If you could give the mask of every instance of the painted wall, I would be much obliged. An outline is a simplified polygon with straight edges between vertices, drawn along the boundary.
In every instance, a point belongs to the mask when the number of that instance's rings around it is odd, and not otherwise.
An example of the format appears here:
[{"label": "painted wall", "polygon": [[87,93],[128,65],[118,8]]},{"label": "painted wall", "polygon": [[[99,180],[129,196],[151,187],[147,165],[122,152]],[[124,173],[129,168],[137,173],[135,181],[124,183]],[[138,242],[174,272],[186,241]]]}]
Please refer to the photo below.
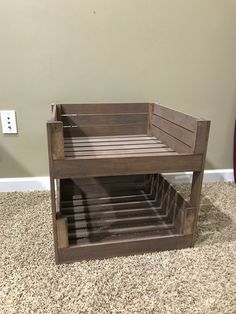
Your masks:
[{"label": "painted wall", "polygon": [[85,0],[15,0],[7,1],[1,0],[0,5],[0,109],[13,109],[17,111],[19,134],[15,136],[0,135],[0,177],[39,176],[48,174],[46,135],[45,123],[50,116],[50,103],[55,102],[150,101],[158,101],[171,107],[196,115],[211,119],[212,123],[207,161],[207,168],[232,168],[233,127],[236,114],[236,0],[230,0],[171,0]]}]

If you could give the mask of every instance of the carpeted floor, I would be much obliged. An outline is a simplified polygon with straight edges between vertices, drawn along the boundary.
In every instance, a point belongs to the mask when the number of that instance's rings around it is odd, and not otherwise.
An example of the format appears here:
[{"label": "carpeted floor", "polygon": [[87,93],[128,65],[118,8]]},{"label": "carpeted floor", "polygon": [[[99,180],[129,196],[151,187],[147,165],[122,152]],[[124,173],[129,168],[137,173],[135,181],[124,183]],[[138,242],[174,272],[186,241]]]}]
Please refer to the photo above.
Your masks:
[{"label": "carpeted floor", "polygon": [[[0,313],[98,313],[201,313],[236,313],[236,185],[226,183],[217,183],[204,185],[199,227],[199,232],[195,248],[190,249],[95,261],[83,262],[68,265],[56,266],[54,262],[53,245],[49,193],[45,192],[19,193],[0,193]],[[180,187],[184,194],[188,192],[188,186]]]}]

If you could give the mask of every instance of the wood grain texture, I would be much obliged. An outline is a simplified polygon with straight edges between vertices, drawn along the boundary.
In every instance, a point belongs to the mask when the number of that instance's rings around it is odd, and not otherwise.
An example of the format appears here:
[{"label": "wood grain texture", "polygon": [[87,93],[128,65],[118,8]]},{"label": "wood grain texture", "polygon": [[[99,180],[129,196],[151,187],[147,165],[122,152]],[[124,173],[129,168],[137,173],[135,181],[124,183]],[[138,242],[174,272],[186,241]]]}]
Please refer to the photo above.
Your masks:
[{"label": "wood grain texture", "polygon": [[174,138],[190,147],[193,147],[195,143],[196,134],[193,132],[181,126],[171,122],[158,116],[154,114],[152,117],[152,124]]},{"label": "wood grain texture", "polygon": [[154,135],[164,143],[173,149],[177,152],[181,154],[187,154],[185,153],[192,154],[193,150],[194,149],[183,142],[178,139],[179,138],[174,137],[166,132],[167,131],[162,130],[159,128],[153,125],[152,126],[152,135]]},{"label": "wood grain texture", "polygon": [[142,113],[138,114],[136,113],[128,114],[130,113],[122,114],[109,114],[103,113],[105,114],[94,114],[84,115],[86,114],[80,115],[70,115],[62,116],[61,118],[64,125],[69,125],[82,127],[83,126],[105,125],[116,125],[137,124],[147,124],[147,115],[146,113]]},{"label": "wood grain texture", "polygon": [[145,134],[146,132],[146,124],[125,124],[123,125],[103,125],[83,126],[79,127],[75,126],[64,126],[63,128],[64,136],[67,137],[76,137],[80,136],[83,137],[98,136],[119,135],[126,135],[141,134]]},{"label": "wood grain texture", "polygon": [[148,111],[148,103],[96,103],[91,104],[87,103],[88,104],[61,104],[63,114],[96,114],[111,113],[115,114],[132,113],[147,113]]},{"label": "wood grain texture", "polygon": [[63,159],[64,157],[64,146],[63,127],[62,122],[56,121],[54,122],[48,122],[48,128],[49,136],[51,137],[51,141],[50,148],[52,155],[52,159],[55,160]]},{"label": "wood grain texture", "polygon": [[69,246],[68,229],[67,218],[60,218],[56,220],[57,227],[57,231],[58,247],[59,249],[64,248],[70,247]]},{"label": "wood grain texture", "polygon": [[196,130],[197,125],[196,125],[198,120],[202,120],[178,111],[168,108],[159,104],[154,104],[154,114],[159,116],[165,119],[170,121],[175,124],[185,128],[193,132]]},{"label": "wood grain texture", "polygon": [[140,254],[148,252],[154,252],[158,251],[178,249],[190,247],[192,243],[192,236],[170,235],[160,235],[159,239],[151,236],[144,238],[127,240],[122,242],[115,242],[102,243],[98,245],[96,244],[73,246],[67,249],[60,249],[58,253],[60,263],[69,263],[78,260],[99,259],[112,257],[119,256],[124,256],[136,254]]},{"label": "wood grain texture", "polygon": [[83,177],[106,176],[133,174],[141,174],[161,172],[182,171],[198,171],[201,167],[202,159],[202,155],[184,155],[162,156],[122,157],[111,158],[104,155],[103,157],[97,158],[75,159],[75,158],[60,160],[55,160],[53,164],[53,172],[55,178],[74,178]]}]

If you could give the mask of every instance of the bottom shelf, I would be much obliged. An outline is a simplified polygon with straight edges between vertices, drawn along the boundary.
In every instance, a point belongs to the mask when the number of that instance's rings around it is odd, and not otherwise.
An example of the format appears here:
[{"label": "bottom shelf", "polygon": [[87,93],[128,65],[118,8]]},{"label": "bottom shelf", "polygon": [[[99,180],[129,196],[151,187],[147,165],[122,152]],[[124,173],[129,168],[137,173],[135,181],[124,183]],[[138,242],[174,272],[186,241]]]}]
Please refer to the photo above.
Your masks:
[{"label": "bottom shelf", "polygon": [[193,221],[193,210],[188,202],[159,174],[154,175],[134,176],[104,177],[74,180],[70,179],[61,179],[59,186],[59,199],[57,213],[57,222],[58,252],[59,262],[64,262],[82,259],[97,258],[138,253],[157,250],[172,249],[190,246],[191,242],[191,225]]}]

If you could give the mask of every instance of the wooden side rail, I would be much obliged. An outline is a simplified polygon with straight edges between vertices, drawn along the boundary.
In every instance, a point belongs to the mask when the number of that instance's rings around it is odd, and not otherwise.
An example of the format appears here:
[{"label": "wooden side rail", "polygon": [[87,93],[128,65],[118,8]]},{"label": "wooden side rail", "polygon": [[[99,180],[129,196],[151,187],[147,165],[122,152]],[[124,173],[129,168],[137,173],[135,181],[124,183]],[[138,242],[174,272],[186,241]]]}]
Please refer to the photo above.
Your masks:
[{"label": "wooden side rail", "polygon": [[200,119],[163,106],[159,104],[150,104],[149,117],[150,121],[149,123],[150,133],[155,136],[168,145],[180,153],[199,154],[204,154],[206,148],[206,144],[208,137],[210,122],[206,120]]}]

